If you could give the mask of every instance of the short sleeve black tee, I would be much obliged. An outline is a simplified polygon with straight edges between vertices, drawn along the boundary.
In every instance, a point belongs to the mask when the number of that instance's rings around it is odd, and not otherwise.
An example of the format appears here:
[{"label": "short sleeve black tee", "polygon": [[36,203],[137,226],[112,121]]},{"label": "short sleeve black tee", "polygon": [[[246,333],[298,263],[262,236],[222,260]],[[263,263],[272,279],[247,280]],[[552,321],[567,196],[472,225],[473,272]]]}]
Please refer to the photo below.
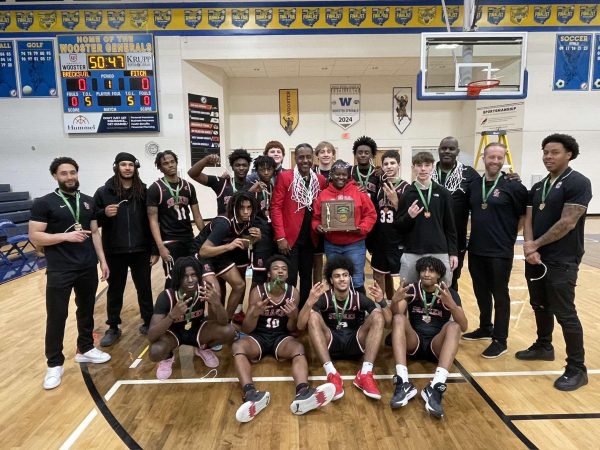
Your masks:
[{"label": "short sleeve black tee", "polygon": [[[154,307],[154,314],[163,315],[168,315],[178,301],[175,291],[168,289],[159,294]],[[206,319],[205,312],[205,301],[199,297],[190,303],[191,311],[191,319],[192,327],[197,327]],[[178,333],[184,333],[186,320],[185,315],[182,315],[174,320],[169,329]]]},{"label": "short sleeve black tee", "polygon": [[[408,302],[408,316],[412,327],[420,337],[431,339],[439,333],[444,325],[452,318],[451,311],[446,308],[438,297],[434,302],[433,297],[436,293],[425,293],[425,297],[428,303],[433,302],[428,308],[429,322],[423,319],[426,317],[425,310],[420,283],[414,283],[408,288],[407,295],[414,295]],[[461,300],[458,293],[451,288],[448,288],[457,306],[461,306]]]},{"label": "short sleeve black tee", "polygon": [[471,230],[469,242],[469,252],[475,255],[502,258],[514,258],[514,246],[517,236],[519,220],[525,213],[527,204],[528,192],[521,182],[513,180],[508,182],[501,174],[496,187],[490,192],[494,182],[486,181],[486,194],[489,194],[485,203],[485,208],[481,207],[484,203],[482,191],[482,180],[477,180],[472,183],[469,190],[469,201],[471,212]]},{"label": "short sleeve black tee", "polygon": [[[87,269],[97,265],[97,257],[91,236],[82,243],[61,242],[62,243],[45,247],[45,255],[47,259],[47,271],[65,271]],[[35,199],[31,211],[30,220],[47,224],[46,233],[53,234],[74,231],[75,219],[64,201],[59,195],[57,190],[42,197]],[[92,197],[80,193],[79,205],[80,213],[79,222],[84,230],[91,230],[91,220],[96,220],[96,211]],[[75,213],[77,209],[76,196],[64,194]]]},{"label": "short sleeve black tee", "polygon": [[147,207],[158,207],[158,221],[163,241],[193,239],[193,234],[191,220],[191,213],[190,206],[198,204],[195,188],[186,181],[180,179],[178,183],[169,183],[171,190],[174,194],[179,186],[178,205],[175,205],[175,201],[164,179],[159,179],[150,186],[147,193]]},{"label": "short sleeve black tee", "polygon": [[[548,231],[561,217],[563,207],[568,204],[577,205],[587,208],[592,197],[591,183],[589,179],[570,167],[555,181],[551,188],[547,188],[548,193],[542,209],[542,194],[544,182],[548,177],[533,185],[529,195],[528,206],[532,207],[533,238],[537,239]],[[579,264],[584,253],[584,234],[585,214],[578,221],[574,229],[567,233],[563,238],[542,247],[538,250],[543,261],[554,262],[566,262]]]},{"label": "short sleeve black tee", "polygon": [[213,245],[218,246],[226,244],[232,241],[237,237],[234,233],[232,229],[231,222],[226,217],[218,216],[212,220],[210,224],[210,232],[207,237],[207,240],[210,240]]},{"label": "short sleeve black tee", "polygon": [[335,300],[332,289],[322,294],[313,306],[313,310],[321,314],[327,327],[333,330],[338,329],[349,329],[356,330],[365,322],[365,313],[371,313],[376,307],[375,303],[370,299],[362,294],[350,290],[346,309],[344,310],[345,299],[337,302],[337,311],[334,304]]}]

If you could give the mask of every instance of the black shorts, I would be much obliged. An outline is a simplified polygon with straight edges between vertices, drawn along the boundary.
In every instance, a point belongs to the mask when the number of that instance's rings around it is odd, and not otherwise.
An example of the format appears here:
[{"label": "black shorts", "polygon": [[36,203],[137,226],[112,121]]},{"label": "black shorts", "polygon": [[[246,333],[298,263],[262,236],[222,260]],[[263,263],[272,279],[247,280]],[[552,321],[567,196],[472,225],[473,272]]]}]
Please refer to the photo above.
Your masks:
[{"label": "black shorts", "polygon": [[203,276],[212,275],[219,276],[236,266],[240,269],[244,270],[249,265],[248,254],[247,250],[238,249],[210,258],[200,258],[200,263],[202,264],[203,272]]},{"label": "black shorts", "polygon": [[400,269],[400,262],[403,251],[394,245],[384,246],[383,243],[375,246],[372,253],[371,264],[373,271],[384,274],[389,274],[393,276],[399,275]]},{"label": "black shorts", "polygon": [[200,338],[200,334],[203,326],[207,323],[206,319],[201,320],[196,320],[191,329],[190,330],[180,329],[172,330],[174,329],[168,329],[167,332],[169,333],[176,339],[178,347],[182,345],[187,345],[200,348],[201,347]]},{"label": "black shorts", "polygon": [[420,360],[425,360],[433,362],[438,362],[438,357],[433,351],[431,347],[431,343],[434,337],[425,337],[417,334],[418,342],[417,348],[413,352],[408,354],[411,359]]},{"label": "black shorts", "polygon": [[253,332],[247,336],[256,342],[259,348],[259,358],[253,362],[261,360],[263,356],[272,355],[279,361],[280,359],[277,353],[279,347],[281,343],[292,336],[286,333],[267,333]]},{"label": "black shorts", "polygon": [[362,358],[364,351],[358,340],[358,332],[359,328],[355,330],[353,329],[331,330],[331,337],[328,346],[331,359],[336,360],[356,360]]}]

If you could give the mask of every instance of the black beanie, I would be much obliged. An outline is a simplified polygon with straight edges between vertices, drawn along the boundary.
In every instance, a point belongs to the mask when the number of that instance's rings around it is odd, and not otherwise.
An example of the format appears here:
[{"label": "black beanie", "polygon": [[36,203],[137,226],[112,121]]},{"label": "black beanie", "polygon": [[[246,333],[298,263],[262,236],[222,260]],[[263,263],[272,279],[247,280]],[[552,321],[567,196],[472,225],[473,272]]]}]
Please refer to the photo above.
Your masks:
[{"label": "black beanie", "polygon": [[120,152],[122,153],[117,154],[115,158],[114,164],[118,165],[120,162],[127,161],[131,162],[139,166],[139,162],[135,156],[129,153],[125,152]]}]

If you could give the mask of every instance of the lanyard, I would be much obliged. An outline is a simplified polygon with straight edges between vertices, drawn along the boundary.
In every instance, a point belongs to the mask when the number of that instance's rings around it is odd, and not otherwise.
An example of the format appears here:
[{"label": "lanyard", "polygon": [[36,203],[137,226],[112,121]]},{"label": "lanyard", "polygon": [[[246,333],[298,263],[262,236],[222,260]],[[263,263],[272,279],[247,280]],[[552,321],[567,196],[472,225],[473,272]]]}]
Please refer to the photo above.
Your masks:
[{"label": "lanyard", "polygon": [[430,184],[428,190],[427,201],[426,201],[424,196],[419,187],[415,185],[415,187],[420,198],[424,206],[426,212],[429,213],[429,207],[431,199],[433,182],[430,182]]},{"label": "lanyard", "polygon": [[373,171],[373,166],[369,164],[369,169],[366,176],[365,175],[363,179],[363,175],[361,174],[359,166],[356,166],[356,173],[358,178],[358,182],[360,186],[365,187]]},{"label": "lanyard", "polygon": [[[186,326],[186,330],[190,330],[191,326],[186,325],[191,322],[192,316],[192,311],[194,306],[195,306],[199,299],[199,295],[198,290],[196,290],[193,297],[194,301],[193,302],[185,314]],[[182,301],[182,297],[181,299],[178,290],[176,293],[177,302]]]},{"label": "lanyard", "polygon": [[545,201],[551,189],[555,183],[560,177],[561,179],[562,173],[560,176],[556,178],[551,182],[550,182],[548,187],[548,183],[550,176],[549,174],[544,181],[543,187],[542,190],[542,203],[545,203]]},{"label": "lanyard", "polygon": [[482,178],[482,207],[485,209],[487,206],[487,200],[492,192],[498,184],[500,177],[502,174],[500,171],[497,175],[495,180],[489,191],[486,192],[486,179],[484,175]]},{"label": "lanyard", "polygon": [[426,292],[425,290],[421,288],[421,283],[419,280],[419,288],[424,307],[426,317],[427,316],[429,316],[429,312],[431,307],[436,301],[439,295],[439,291],[437,288],[433,294],[431,301],[428,303],[426,299]]},{"label": "lanyard", "polygon": [[168,181],[164,178],[162,180],[164,185],[166,186],[169,192],[173,198],[174,200],[174,204],[177,205],[179,204],[179,194],[180,190],[183,185],[183,182],[180,186],[178,181],[177,186],[177,187],[175,191],[172,189]]},{"label": "lanyard", "polygon": [[445,185],[445,182],[448,180],[455,170],[457,166],[457,164],[455,164],[453,168],[448,172],[446,178],[445,177],[443,184],[442,181],[442,173],[441,166],[438,166],[437,172],[439,183]]},{"label": "lanyard", "polygon": [[350,293],[348,293],[348,295],[345,300],[344,305],[340,314],[337,304],[337,300],[335,296],[335,294],[333,294],[333,302],[336,316],[336,320],[338,324],[338,327],[342,322],[344,313],[346,312],[350,298]]},{"label": "lanyard", "polygon": [[80,212],[80,195],[79,191],[77,191],[75,196],[76,206],[76,211],[74,211],[69,201],[68,200],[60,190],[58,190],[58,194],[62,199],[66,205],[74,219],[76,224],[79,224]]}]

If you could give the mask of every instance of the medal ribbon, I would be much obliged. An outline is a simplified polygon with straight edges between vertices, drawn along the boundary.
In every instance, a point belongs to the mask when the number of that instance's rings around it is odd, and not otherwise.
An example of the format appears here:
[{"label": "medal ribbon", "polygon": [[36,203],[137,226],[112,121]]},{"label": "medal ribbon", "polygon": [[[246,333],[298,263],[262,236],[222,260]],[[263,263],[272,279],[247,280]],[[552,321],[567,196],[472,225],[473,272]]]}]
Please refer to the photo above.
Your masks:
[{"label": "medal ribbon", "polygon": [[426,212],[429,212],[429,207],[432,194],[432,190],[433,182],[430,182],[430,184],[428,190],[427,201],[426,201],[424,196],[419,187],[415,185],[415,187],[420,198],[424,206]]},{"label": "medal ribbon", "polygon": [[343,320],[343,316],[347,309],[350,298],[350,294],[346,297],[343,308],[342,309],[340,314],[337,304],[337,300],[335,296],[335,294],[333,294],[333,302],[336,316],[336,320],[338,324],[339,327]]},{"label": "medal ribbon", "polygon": [[357,167],[356,173],[357,173],[358,180],[357,180],[360,186],[365,187],[366,187],[367,182],[373,171],[373,166],[369,164],[369,169],[366,176],[365,175],[363,179],[363,175],[361,174],[359,166],[355,166]]},{"label": "medal ribbon", "polygon": [[[196,304],[199,299],[199,295],[198,290],[196,290],[193,297],[194,299],[193,303],[185,314],[185,318],[186,322],[187,323],[191,322],[192,316],[192,312],[193,308]],[[182,301],[181,297],[180,299],[179,291],[176,292],[176,297],[178,302]]]},{"label": "medal ribbon", "polygon": [[502,174],[500,171],[497,175],[495,180],[489,191],[488,190],[486,194],[486,179],[484,175],[482,178],[482,199],[484,204],[486,204],[490,194],[494,190],[497,185]]},{"label": "medal ribbon", "polygon": [[543,186],[542,191],[541,203],[544,204],[547,197],[551,189],[555,183],[560,177],[561,179],[562,173],[561,176],[555,178],[548,186],[548,182],[550,177],[550,175],[549,175],[545,178]]},{"label": "medal ribbon", "polygon": [[174,199],[175,205],[179,205],[179,194],[180,190],[183,185],[183,183],[182,182],[180,186],[178,181],[176,190],[174,192],[170,185],[168,181],[164,178],[162,180],[164,185],[166,186],[169,192]]},{"label": "medal ribbon", "polygon": [[421,283],[419,280],[419,288],[424,307],[426,317],[427,316],[429,316],[429,312],[430,308],[436,301],[439,295],[439,291],[437,288],[433,294],[432,299],[429,303],[428,303],[426,299],[426,291],[421,287]]},{"label": "medal ribbon", "polygon": [[70,203],[63,193],[62,193],[59,188],[58,193],[58,194],[62,199],[66,205],[74,219],[76,224],[79,224],[80,212],[80,195],[79,191],[77,191],[75,196],[76,206],[76,211],[74,211]]},{"label": "medal ribbon", "polygon": [[[449,179],[455,170],[457,166],[456,162],[454,166],[449,172],[448,172],[443,184],[445,187],[445,182]],[[442,173],[441,166],[438,165],[437,173],[438,177],[438,181],[441,185],[442,183]]]}]

